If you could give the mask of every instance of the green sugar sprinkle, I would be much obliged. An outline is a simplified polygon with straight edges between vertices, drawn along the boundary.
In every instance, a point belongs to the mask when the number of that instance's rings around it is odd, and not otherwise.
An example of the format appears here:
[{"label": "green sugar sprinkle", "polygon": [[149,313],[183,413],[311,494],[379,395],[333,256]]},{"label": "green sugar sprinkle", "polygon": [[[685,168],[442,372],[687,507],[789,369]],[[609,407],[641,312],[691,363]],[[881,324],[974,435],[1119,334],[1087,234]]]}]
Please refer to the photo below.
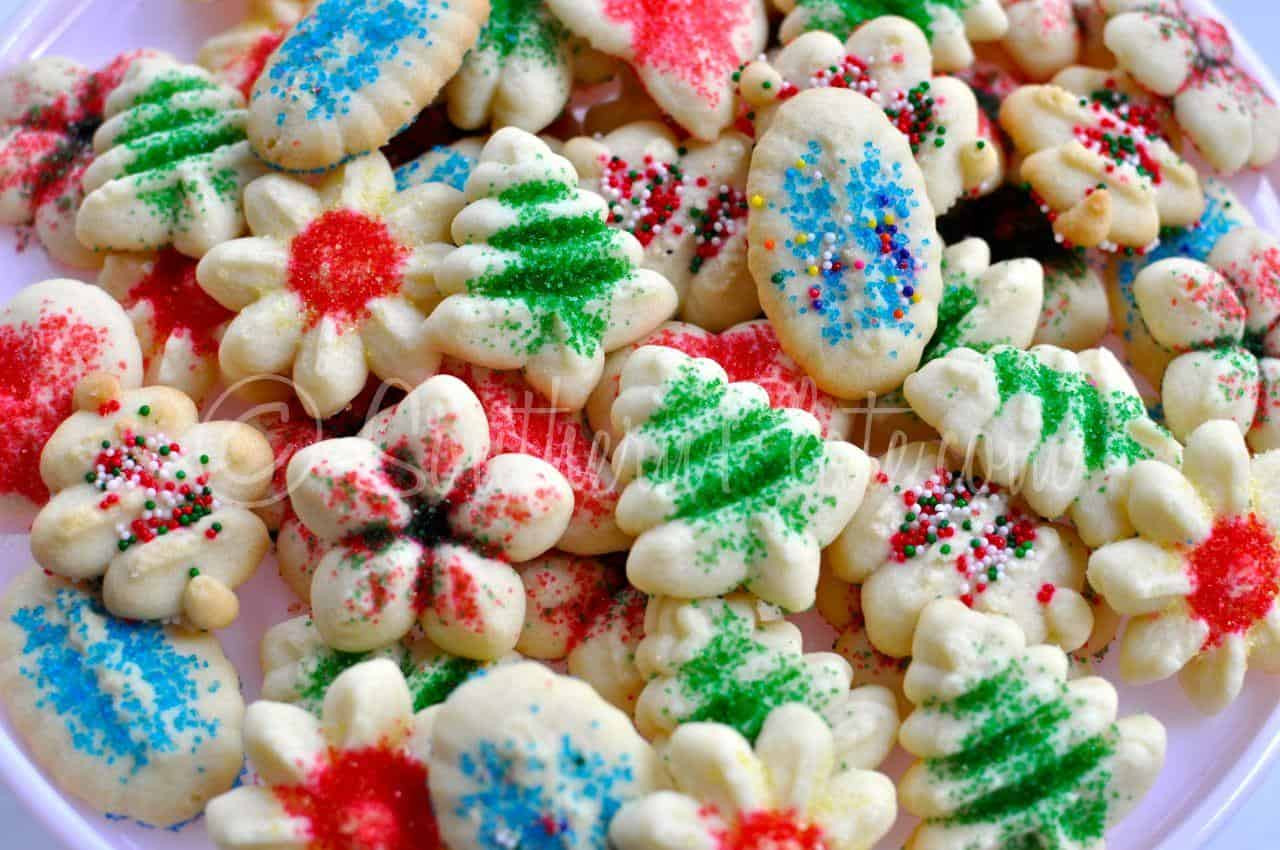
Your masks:
[{"label": "green sugar sprinkle", "polygon": [[933,22],[940,9],[950,9],[961,15],[975,0],[798,0],[797,6],[811,10],[805,25],[807,30],[827,30],[842,40],[861,24],[880,16],[895,15],[906,18],[915,24],[933,40]]},{"label": "green sugar sprinkle", "polygon": [[192,125],[175,127],[166,132],[150,134],[125,146],[134,153],[134,158],[123,171],[127,175],[134,175],[147,172],[172,170],[180,162],[213,152],[222,147],[237,143],[246,137],[243,129],[230,123],[224,115],[208,121],[200,122]]},{"label": "green sugar sprinkle", "polygon": [[214,82],[199,76],[182,73],[176,73],[158,77],[133,99],[132,106],[136,107],[149,104],[161,104],[168,101],[177,95],[188,92],[213,90],[218,87]]},{"label": "green sugar sprinkle", "polygon": [[325,695],[335,679],[349,668],[366,660],[390,655],[400,668],[412,695],[414,713],[442,702],[481,666],[479,662],[442,653],[417,661],[403,644],[395,644],[383,650],[359,653],[353,653],[324,648],[320,650],[304,668],[298,692],[300,706],[318,716],[321,712]]},{"label": "green sugar sprinkle", "polygon": [[[967,319],[969,315],[979,303],[979,298],[975,290],[965,282],[947,286],[939,305],[937,319],[937,329],[925,348],[921,362],[926,363],[943,356],[952,350],[966,344],[965,337],[972,329],[972,322]],[[991,344],[977,346],[969,344],[975,350],[984,351],[990,348]]]},{"label": "green sugar sprinkle", "polygon": [[1127,467],[1153,454],[1129,435],[1129,423],[1148,417],[1140,399],[1119,391],[1103,393],[1082,373],[1057,371],[1030,353],[1010,348],[1003,348],[987,356],[995,371],[1000,401],[999,412],[1010,399],[1020,395],[1032,395],[1040,400],[1042,421],[1040,439],[1041,446],[1055,436],[1067,436],[1063,432],[1069,428],[1077,429],[1082,440],[1085,465],[1089,471],[1101,470],[1114,460]]},{"label": "green sugar sprinkle", "polygon": [[490,0],[491,16],[479,35],[476,47],[477,51],[493,51],[502,61],[514,56],[535,61],[547,66],[559,66],[563,61],[559,51],[567,39],[567,32],[555,17],[549,13],[542,0]]},{"label": "green sugar sprinkle", "polygon": [[415,666],[411,658],[406,657],[402,663],[402,669],[413,698],[413,709],[415,713],[425,708],[441,703],[459,686],[480,668],[479,662],[464,658],[442,655],[432,661]]}]

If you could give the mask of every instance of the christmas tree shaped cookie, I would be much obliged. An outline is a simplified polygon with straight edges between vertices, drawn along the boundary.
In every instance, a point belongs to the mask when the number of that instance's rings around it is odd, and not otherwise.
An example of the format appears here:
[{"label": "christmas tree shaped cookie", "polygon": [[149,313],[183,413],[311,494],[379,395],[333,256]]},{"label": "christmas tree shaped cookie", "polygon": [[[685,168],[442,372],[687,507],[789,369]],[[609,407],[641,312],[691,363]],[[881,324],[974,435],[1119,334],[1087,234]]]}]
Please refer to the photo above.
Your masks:
[{"label": "christmas tree shaped cookie", "polygon": [[1151,786],[1164,762],[1166,735],[1162,725],[1147,714],[1116,719],[1118,695],[1110,684],[1097,676],[1067,681],[1068,658],[1060,649],[1046,645],[1027,646],[1020,628],[1003,617],[975,612],[953,599],[933,603],[922,613],[904,686],[907,696],[917,707],[901,726],[900,743],[918,759],[899,782],[899,798],[905,811],[922,818],[905,849],[1050,847],[1065,850],[1102,849],[1105,830],[1131,810]]},{"label": "christmas tree shaped cookie", "polygon": [[624,367],[612,415],[615,427],[627,432],[612,458],[617,481],[625,486],[615,515],[620,529],[639,536],[627,557],[628,578],[644,592],[690,598],[723,594],[742,586],[769,602],[793,611],[813,605],[821,548],[831,542],[859,505],[871,470],[868,458],[849,442],[824,440],[815,416],[795,408],[773,409],[764,388],[749,382],[729,383],[724,369],[714,362],[657,345],[637,350]]},{"label": "christmas tree shaped cookie", "polygon": [[535,136],[515,128],[504,128],[490,138],[466,187],[468,204],[453,221],[452,232],[458,248],[445,257],[436,270],[436,286],[446,298],[426,320],[427,333],[440,351],[470,363],[496,369],[523,369],[530,384],[558,408],[580,409],[602,373],[605,354],[649,333],[676,310],[677,293],[662,275],[638,267],[644,252],[634,236],[606,225],[607,204],[599,195],[577,188],[579,178],[572,165]]}]

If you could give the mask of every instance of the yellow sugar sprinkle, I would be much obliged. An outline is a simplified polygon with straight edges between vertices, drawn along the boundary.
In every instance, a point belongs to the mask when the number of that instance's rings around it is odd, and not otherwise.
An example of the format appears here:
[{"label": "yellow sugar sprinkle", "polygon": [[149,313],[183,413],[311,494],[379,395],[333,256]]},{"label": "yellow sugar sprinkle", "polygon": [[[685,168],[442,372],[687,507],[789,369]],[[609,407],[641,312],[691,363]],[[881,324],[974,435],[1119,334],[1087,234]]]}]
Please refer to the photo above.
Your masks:
[{"label": "yellow sugar sprinkle", "polygon": [[800,233],[795,238],[795,242],[799,245],[803,245],[807,243],[808,239],[806,234]]},{"label": "yellow sugar sprinkle", "polygon": [[755,208],[760,208],[764,206],[765,200],[763,196],[759,194],[756,194],[751,197],[750,202],[751,206]]},{"label": "yellow sugar sprinkle", "polygon": [[819,273],[819,268],[815,265],[810,265],[807,269],[807,273],[811,276],[817,276]]},{"label": "yellow sugar sprinkle", "polygon": [[891,213],[886,213],[884,217],[884,223],[887,225],[892,225],[896,222],[895,216]]},{"label": "yellow sugar sprinkle", "polygon": [[916,293],[911,296],[912,303],[918,303],[921,299],[921,295],[918,293]]},{"label": "yellow sugar sprinkle", "polygon": [[797,158],[794,164],[796,168],[801,169],[806,167],[805,161],[801,158]]}]

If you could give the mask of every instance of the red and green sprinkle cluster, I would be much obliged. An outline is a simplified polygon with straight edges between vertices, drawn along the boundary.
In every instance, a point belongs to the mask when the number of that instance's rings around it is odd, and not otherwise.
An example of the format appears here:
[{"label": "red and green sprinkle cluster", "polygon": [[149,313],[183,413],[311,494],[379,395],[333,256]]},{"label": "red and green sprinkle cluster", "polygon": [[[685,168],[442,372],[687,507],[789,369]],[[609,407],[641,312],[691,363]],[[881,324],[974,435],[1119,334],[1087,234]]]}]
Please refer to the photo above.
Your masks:
[{"label": "red and green sprinkle cluster", "polygon": [[[638,168],[617,156],[610,157],[600,181],[600,192],[609,204],[609,222],[630,232],[646,247],[659,234],[680,208],[684,189],[684,175],[678,164],[661,161],[647,154]],[[676,233],[681,232],[678,224]]]},{"label": "red and green sprinkle cluster", "polygon": [[888,103],[884,105],[884,110],[892,125],[902,133],[909,141],[913,154],[917,154],[929,135],[933,134],[932,145],[938,148],[945,147],[947,128],[936,121],[935,100],[931,93],[931,83],[925,80],[908,90],[895,92]]},{"label": "red and green sprinkle cluster", "polygon": [[[705,208],[691,208],[688,214],[694,230],[696,246],[694,256],[690,262],[690,272],[697,273],[707,261],[717,257],[726,241],[736,234],[740,227],[744,227],[748,211],[746,196],[736,188],[722,184],[716,193],[708,198]],[[699,176],[696,182],[699,188],[707,187],[709,180],[704,176]]]},{"label": "red and green sprinkle cluster", "polygon": [[1162,172],[1160,164],[1153,155],[1150,147],[1153,139],[1145,125],[1128,119],[1117,112],[1113,112],[1101,103],[1082,97],[1080,104],[1094,114],[1094,123],[1078,125],[1073,130],[1076,139],[1086,148],[1112,161],[1105,168],[1109,175],[1119,166],[1129,166],[1156,185],[1162,183]]}]

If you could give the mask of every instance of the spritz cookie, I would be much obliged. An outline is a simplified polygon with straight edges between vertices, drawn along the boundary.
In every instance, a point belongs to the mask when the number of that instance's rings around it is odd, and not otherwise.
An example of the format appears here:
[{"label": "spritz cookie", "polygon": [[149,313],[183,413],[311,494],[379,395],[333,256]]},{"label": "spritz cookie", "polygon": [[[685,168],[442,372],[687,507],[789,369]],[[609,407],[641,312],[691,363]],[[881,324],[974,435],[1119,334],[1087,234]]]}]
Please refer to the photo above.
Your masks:
[{"label": "spritz cookie", "polygon": [[1001,41],[1001,45],[1023,74],[1032,81],[1043,81],[1062,69],[1076,62],[1081,49],[1081,29],[1072,0],[1005,0],[1004,4],[1009,23],[1008,29]]},{"label": "spritz cookie", "polygon": [[695,137],[713,142],[732,121],[734,109],[732,72],[765,49],[768,31],[764,0],[703,0],[675,5],[634,0],[547,0],[548,7],[574,32],[599,51],[626,61],[657,105]]},{"label": "spritz cookie", "polygon": [[224,379],[234,387],[264,374],[290,374],[299,400],[310,414],[324,418],[341,410],[361,391],[370,375],[412,387],[434,373],[440,359],[428,340],[423,320],[439,299],[432,275],[451,246],[447,243],[449,221],[461,206],[459,192],[436,182],[397,192],[392,168],[378,151],[349,162],[325,177],[316,188],[286,175],[268,175],[253,182],[245,192],[245,208],[253,235],[219,244],[202,259],[196,273],[201,287],[224,307],[237,312],[220,343],[219,360]]},{"label": "spritz cookie", "polygon": [[1182,686],[1195,705],[1208,714],[1224,710],[1239,693],[1250,662],[1267,672],[1280,672],[1280,611],[1275,604],[1280,588],[1280,548],[1277,544],[1276,492],[1280,487],[1280,453],[1268,452],[1252,458],[1237,427],[1226,421],[1208,421],[1187,438],[1182,471],[1155,461],[1140,462],[1131,473],[1126,505],[1138,537],[1101,547],[1089,558],[1089,580],[1116,610],[1131,617],[1121,643],[1120,672],[1128,681],[1149,682],[1180,672]]},{"label": "spritz cookie", "polygon": [[432,345],[460,360],[495,369],[522,369],[528,382],[558,408],[580,409],[600,377],[606,353],[644,336],[676,311],[677,293],[671,283],[655,272],[639,267],[644,250],[634,236],[606,225],[607,202],[597,194],[577,188],[578,176],[570,162],[553,153],[541,139],[515,128],[504,128],[490,137],[466,186],[467,205],[452,222],[452,236],[459,246],[435,267],[435,284],[445,299],[430,315],[424,327]]},{"label": "spritz cookie", "polygon": [[96,287],[70,279],[54,279],[24,287],[0,311],[0,372],[6,376],[0,391],[0,417],[5,421],[6,437],[0,444],[0,506],[21,513],[48,500],[50,493],[40,475],[40,452],[59,424],[73,412],[75,388],[84,377],[99,372],[113,375],[126,390],[140,386],[143,374],[141,348],[128,316],[111,297]]},{"label": "spritz cookie", "polygon": [[171,244],[187,256],[201,257],[214,245],[242,234],[246,221],[241,207],[244,186],[266,169],[253,155],[245,136],[246,113],[242,95],[198,66],[184,65],[163,54],[134,60],[118,86],[105,98],[104,122],[93,135],[95,158],[80,177],[86,196],[76,216],[76,236],[83,245],[97,251],[132,252],[156,250]]},{"label": "spritz cookie", "polygon": [[399,668],[411,693],[413,710],[417,712],[443,702],[462,682],[485,668],[478,662],[446,653],[424,637],[395,642],[368,652],[349,653],[327,647],[310,617],[303,615],[279,623],[267,630],[260,641],[260,658],[263,672],[262,699],[300,706],[320,718],[326,696],[341,673],[363,662],[377,658],[387,658]]},{"label": "spritz cookie", "polygon": [[497,659],[515,646],[524,620],[524,592],[518,575],[509,564],[541,555],[563,534],[572,512],[573,494],[564,478],[546,462],[521,454],[490,455],[489,427],[478,399],[460,380],[443,374],[429,379],[369,423],[358,437],[324,440],[299,450],[288,464],[290,502],[303,526],[318,538],[323,553],[314,569],[310,597],[316,627],[329,647],[349,652],[372,650],[404,637],[417,622],[437,645],[454,654],[477,659]]},{"label": "spritz cookie", "polygon": [[906,850],[946,850],[977,847],[1013,847],[1036,841],[1063,848],[1103,848],[1105,831],[1132,810],[1151,787],[1165,761],[1166,729],[1150,715],[1131,715],[1118,720],[1116,690],[1100,676],[1067,680],[1068,658],[1059,647],[1030,645],[1015,623],[1003,617],[973,611],[953,600],[940,600],[924,609],[905,681],[906,695],[918,706],[901,725],[900,743],[917,760],[900,779],[898,793],[903,809],[922,820],[906,843]]},{"label": "spritz cookie", "polygon": [[254,85],[272,55],[283,41],[289,29],[304,15],[311,0],[250,0],[245,17],[234,26],[215,35],[203,44],[197,56],[198,63],[241,92],[247,102],[251,96]]},{"label": "spritz cookie", "polygon": [[1088,258],[1070,254],[1056,260],[1042,262],[1044,273],[1044,298],[1033,341],[1034,345],[1050,345],[1074,351],[1080,351],[1100,345],[1110,328],[1111,310],[1108,291],[1101,274]]},{"label": "spritz cookie", "polygon": [[765,313],[773,323],[783,347],[825,391],[845,399],[893,390],[914,370],[935,327],[942,288],[940,272],[942,245],[920,167],[913,160],[908,139],[895,129],[874,102],[852,91],[828,88],[805,91],[784,102],[754,150],[748,188],[751,213],[748,220],[749,262]]},{"label": "spritz cookie", "polygon": [[766,132],[779,105],[804,90],[815,88],[846,88],[869,97],[883,108],[892,125],[908,138],[913,153],[923,173],[930,201],[938,215],[946,212],[961,196],[985,194],[1003,182],[1002,159],[998,146],[987,140],[976,96],[965,83],[954,77],[933,77],[929,44],[923,32],[904,17],[881,17],[859,27],[843,44],[828,32],[807,33],[781,48],[769,62],[757,61],[746,66],[738,76],[739,89],[749,109],[748,114],[759,132]]},{"label": "spritz cookie", "polygon": [[623,433],[612,424],[612,408],[620,390],[620,378],[632,354],[642,346],[655,345],[676,349],[692,357],[710,359],[723,368],[730,382],[751,382],[764,388],[774,408],[797,408],[814,416],[818,421],[824,438],[849,439],[852,429],[852,414],[847,403],[818,389],[815,383],[781,347],[774,326],[766,319],[740,323],[716,335],[694,324],[669,322],[631,346],[613,353],[606,361],[604,372],[585,409],[592,427],[597,433],[607,435],[610,449],[621,439]]},{"label": "spritz cookie", "polygon": [[749,741],[757,739],[769,714],[782,704],[801,703],[820,714],[834,732],[838,750],[857,756],[860,766],[870,768],[880,763],[893,747],[897,718],[895,702],[889,690],[871,685],[850,690],[852,672],[846,660],[831,652],[804,653],[800,628],[784,619],[780,610],[745,593],[689,601],[653,596],[646,610],[645,635],[635,654],[640,672],[648,681],[636,705],[636,727],[649,738],[664,739],[685,722],[709,721],[729,725]]},{"label": "spritz cookie", "polygon": [[1128,473],[1137,461],[1153,458],[1177,463],[1181,446],[1148,416],[1131,377],[1108,349],[1091,349],[1077,353],[1042,345],[1025,352],[1001,345],[984,354],[962,348],[928,364],[905,381],[904,392],[915,413],[937,430],[946,444],[963,457],[972,454],[978,471],[994,483],[1015,489],[1040,516],[1053,519],[1068,513],[1086,545],[1094,547],[1132,533],[1123,508]]},{"label": "spritz cookie", "polygon": [[622,850],[666,850],[677,846],[691,850],[716,850],[728,847],[788,847],[833,850],[868,850],[889,830],[897,813],[893,782],[877,771],[849,764],[823,719],[803,705],[784,705],[771,712],[753,746],[733,728],[714,723],[689,723],[677,729],[663,750],[663,763],[673,780],[673,789],[658,791],[622,807],[610,826],[610,844]]},{"label": "spritz cookie", "polygon": [[861,586],[841,581],[830,569],[824,568],[819,581],[815,607],[821,616],[837,633],[832,650],[848,662],[853,672],[851,683],[855,686],[869,684],[882,686],[893,694],[900,714],[904,714],[910,709],[901,688],[909,658],[896,658],[882,653],[873,646],[868,638],[862,606]]},{"label": "spritz cookie", "polygon": [[336,678],[323,702],[322,720],[298,706],[264,700],[253,702],[245,713],[245,750],[257,779],[256,784],[241,786],[211,801],[206,811],[209,839],[222,850],[274,847],[295,850],[333,850],[337,848],[378,848],[382,850],[436,850],[442,847],[427,782],[432,712],[414,714],[410,692],[400,671],[387,659],[374,659],[351,667]]},{"label": "spritz cookie", "polygon": [[464,190],[466,183],[477,163],[485,140],[479,137],[468,137],[449,144],[435,145],[419,156],[395,168],[396,189],[400,192],[424,183],[443,183],[460,192]]},{"label": "spritz cookie", "polygon": [[104,604],[113,615],[136,620],[175,620],[203,629],[219,629],[232,624],[240,609],[234,589],[251,577],[270,546],[266,526],[249,508],[269,492],[272,454],[262,433],[247,424],[227,420],[200,422],[192,399],[168,386],[124,390],[113,377],[95,373],[76,388],[76,411],[53,432],[41,455],[40,473],[53,496],[36,517],[31,530],[31,551],[41,567],[75,581],[102,578]]},{"label": "spritz cookie", "polygon": [[729,383],[724,370],[714,362],[660,346],[644,346],[631,356],[622,372],[612,413],[614,426],[627,433],[613,454],[613,468],[623,491],[615,513],[620,529],[638,536],[627,557],[628,579],[643,592],[689,598],[718,595],[743,587],[767,601],[795,612],[812,606],[821,549],[831,541],[856,510],[872,469],[868,458],[849,442],[823,439],[815,417],[795,408],[773,409],[764,388],[748,382]]},{"label": "spritz cookie", "polygon": [[955,71],[968,67],[974,60],[973,43],[996,41],[1008,31],[1009,22],[1001,0],[943,0],[939,2],[919,3],[908,0],[774,0],[775,5],[786,12],[779,34],[785,44],[807,31],[824,30],[842,39],[863,24],[886,15],[904,16],[928,36],[935,66],[941,72]]},{"label": "spritz cookie", "polygon": [[739,132],[726,132],[713,142],[679,141],[672,129],[657,121],[627,123],[601,138],[578,137],[565,143],[564,156],[574,164],[584,187],[602,195],[608,203],[608,223],[632,233],[644,248],[643,265],[663,275],[674,285],[680,297],[680,318],[715,332],[760,314],[755,284],[747,267],[746,224],[748,209],[745,191],[751,142]]},{"label": "spritz cookie", "polygon": [[93,135],[104,119],[105,98],[120,82],[130,65],[140,58],[159,54],[146,50],[124,52],[94,72],[65,57],[46,56],[23,63],[0,77],[0,223],[34,227],[34,234],[54,259],[76,267],[95,268],[102,263],[101,256],[79,242],[75,227],[76,215],[84,197],[82,178],[94,156]]},{"label": "spritz cookie", "polygon": [[490,4],[475,0],[318,0],[292,29],[271,56],[253,88],[249,102],[248,135],[258,156],[275,167],[297,171],[324,170],[384,145],[426,107],[460,67],[465,53],[474,45]]},{"label": "spritz cookie", "polygon": [[6,589],[0,608],[0,692],[11,727],[58,786],[101,812],[159,827],[175,827],[199,815],[208,799],[230,788],[240,772],[242,758],[241,725],[244,708],[237,674],[213,636],[155,623],[118,620],[107,613],[97,593],[33,567],[19,574]]},{"label": "spritz cookie", "polygon": [[524,655],[545,661],[566,661],[569,674],[590,684],[602,697],[630,714],[645,683],[635,663],[635,649],[643,635],[647,596],[629,585],[624,570],[615,564],[553,552],[519,567],[526,592],[525,624],[516,650]]},{"label": "spritz cookie", "polygon": [[1207,161],[1218,171],[1231,174],[1245,167],[1264,167],[1280,153],[1280,109],[1261,84],[1235,62],[1233,41],[1224,24],[1212,18],[1191,16],[1180,0],[1103,0],[1100,5],[1110,14],[1103,36],[1118,65],[1156,94],[1171,97],[1179,125]]},{"label": "spritz cookie", "polygon": [[1204,197],[1197,174],[1146,122],[1132,114],[1123,114],[1100,101],[1087,99],[1054,85],[1026,86],[1014,92],[1001,106],[1000,123],[1024,158],[1019,168],[1020,178],[1031,185],[1053,223],[1055,233],[1073,246],[1147,250],[1158,240],[1160,228],[1192,225],[1204,210]]},{"label": "spritz cookie", "polygon": [[98,285],[124,307],[132,323],[143,351],[146,383],[173,387],[200,402],[219,378],[218,351],[221,335],[234,314],[213,299],[198,286],[196,275],[197,261],[167,247],[156,254],[108,254],[98,278]]},{"label": "spritz cookie", "polygon": [[1024,509],[1003,486],[969,475],[936,443],[911,443],[891,450],[878,460],[878,470],[856,515],[824,554],[827,567],[841,580],[861,585],[861,602],[868,636],[875,649],[898,658],[909,656],[917,619],[930,601],[940,598],[956,598],[973,609],[1013,618],[1034,643],[1052,643],[1072,652],[1086,641],[1093,625],[1090,607],[1082,596],[1087,552],[1071,530],[1054,526]]},{"label": "spritz cookie", "polygon": [[515,847],[553,847],[568,850],[595,850],[606,846],[609,824],[623,806],[652,792],[664,784],[661,767],[650,745],[637,734],[626,714],[606,702],[585,683],[555,673],[538,663],[506,664],[459,687],[436,714],[429,756],[431,797],[442,837],[449,847],[500,850]]},{"label": "spritz cookie", "polygon": [[474,130],[491,124],[495,128],[514,126],[535,133],[541,131],[558,117],[568,102],[573,82],[572,53],[568,31],[550,11],[543,0],[499,0],[489,3],[490,13],[474,45],[466,54],[459,70],[448,83],[444,92],[450,120],[461,129]]}]

